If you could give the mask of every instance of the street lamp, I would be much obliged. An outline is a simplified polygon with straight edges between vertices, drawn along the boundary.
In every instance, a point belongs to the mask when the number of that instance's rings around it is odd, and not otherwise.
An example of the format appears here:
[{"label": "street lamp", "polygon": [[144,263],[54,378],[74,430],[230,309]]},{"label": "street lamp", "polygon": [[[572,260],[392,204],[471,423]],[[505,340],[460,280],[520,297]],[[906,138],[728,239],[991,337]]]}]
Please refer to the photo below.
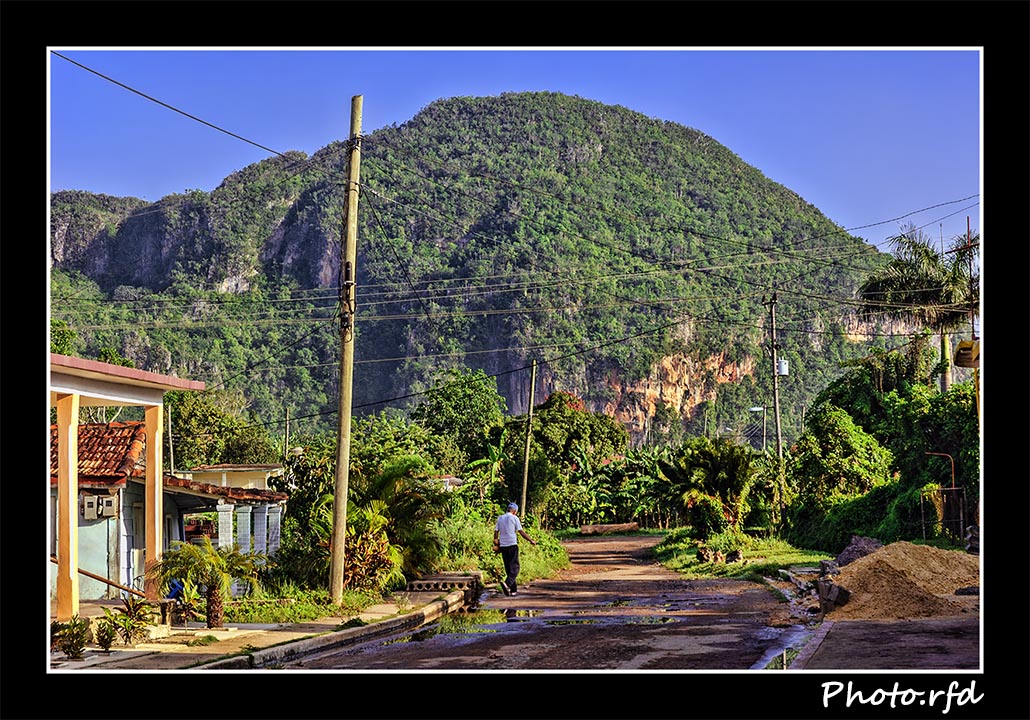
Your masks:
[{"label": "street lamp", "polygon": [[767,410],[767,406],[756,406],[749,408],[750,412],[763,412],[763,439],[762,448],[763,454],[766,450],[766,430]]}]

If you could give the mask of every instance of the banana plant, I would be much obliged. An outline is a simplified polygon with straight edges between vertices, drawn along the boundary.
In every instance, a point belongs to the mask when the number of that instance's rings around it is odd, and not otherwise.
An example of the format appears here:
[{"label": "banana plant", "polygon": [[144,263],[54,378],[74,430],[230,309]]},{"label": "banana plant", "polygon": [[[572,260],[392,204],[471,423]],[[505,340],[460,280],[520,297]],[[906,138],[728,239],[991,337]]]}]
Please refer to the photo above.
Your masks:
[{"label": "banana plant", "polygon": [[468,463],[468,470],[475,472],[481,468],[486,474],[487,482],[480,482],[478,486],[480,502],[484,501],[487,486],[492,488],[496,483],[504,464],[511,459],[504,449],[507,428],[502,428],[496,445],[488,443],[486,447],[487,456]]}]

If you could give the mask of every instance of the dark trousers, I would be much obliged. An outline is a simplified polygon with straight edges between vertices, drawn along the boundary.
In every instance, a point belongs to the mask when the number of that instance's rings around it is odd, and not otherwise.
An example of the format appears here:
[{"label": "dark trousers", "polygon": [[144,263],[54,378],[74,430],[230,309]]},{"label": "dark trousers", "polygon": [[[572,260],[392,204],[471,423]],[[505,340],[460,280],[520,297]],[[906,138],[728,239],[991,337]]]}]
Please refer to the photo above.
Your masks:
[{"label": "dark trousers", "polygon": [[512,592],[517,592],[517,577],[520,571],[519,547],[517,544],[509,546],[501,546],[500,550],[506,575],[505,583]]}]

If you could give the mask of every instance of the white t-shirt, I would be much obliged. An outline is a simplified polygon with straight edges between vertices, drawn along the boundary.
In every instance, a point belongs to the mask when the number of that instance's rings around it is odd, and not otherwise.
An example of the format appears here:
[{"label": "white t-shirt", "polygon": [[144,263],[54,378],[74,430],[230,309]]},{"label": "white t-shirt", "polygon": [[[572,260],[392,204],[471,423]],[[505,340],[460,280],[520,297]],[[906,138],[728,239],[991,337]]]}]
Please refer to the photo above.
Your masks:
[{"label": "white t-shirt", "polygon": [[495,527],[498,532],[498,537],[499,545],[504,546],[516,545],[518,531],[522,530],[522,526],[518,516],[507,511],[497,519]]}]

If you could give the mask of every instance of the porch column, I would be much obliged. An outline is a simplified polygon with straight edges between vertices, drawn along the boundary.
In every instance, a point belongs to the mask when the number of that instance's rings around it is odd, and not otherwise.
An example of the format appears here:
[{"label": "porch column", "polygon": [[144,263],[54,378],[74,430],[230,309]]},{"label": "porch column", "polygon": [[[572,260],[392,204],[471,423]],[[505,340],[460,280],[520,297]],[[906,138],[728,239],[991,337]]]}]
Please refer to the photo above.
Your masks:
[{"label": "porch column", "polygon": [[253,507],[254,531],[253,550],[257,553],[267,554],[267,534],[268,506],[264,504]]},{"label": "porch column", "polygon": [[77,452],[78,420],[80,397],[75,393],[57,396],[58,462],[57,515],[57,567],[56,590],[57,596],[56,621],[66,622],[79,613],[78,554],[78,517]]},{"label": "porch column", "polygon": [[146,530],[144,585],[146,598],[151,601],[160,600],[160,580],[151,576],[150,570],[161,558],[163,551],[163,472],[162,467],[163,421],[163,404],[157,404],[145,408],[146,469],[144,509]]},{"label": "porch column", "polygon": [[216,507],[218,514],[218,540],[217,544],[218,548],[231,548],[234,543],[233,524],[233,511],[235,506],[232,504],[220,504]]},{"label": "porch column", "polygon": [[241,504],[236,506],[236,542],[241,553],[246,553],[251,551],[251,518],[252,506]]},{"label": "porch column", "polygon": [[274,555],[279,548],[280,542],[280,533],[282,509],[281,505],[274,505],[268,508],[268,535],[267,542],[269,555]]}]

